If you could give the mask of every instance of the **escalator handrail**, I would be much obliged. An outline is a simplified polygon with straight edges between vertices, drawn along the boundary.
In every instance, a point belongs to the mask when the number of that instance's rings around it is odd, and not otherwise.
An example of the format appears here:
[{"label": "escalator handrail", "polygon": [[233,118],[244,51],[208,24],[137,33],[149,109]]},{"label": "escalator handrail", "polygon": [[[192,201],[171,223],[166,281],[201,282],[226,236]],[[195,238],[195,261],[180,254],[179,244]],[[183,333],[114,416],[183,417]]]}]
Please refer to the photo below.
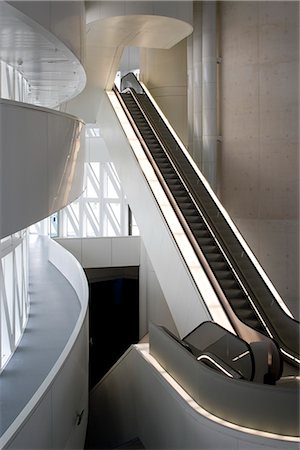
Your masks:
[{"label": "escalator handrail", "polygon": [[[264,296],[258,296],[255,292],[255,286],[249,284],[240,267],[238,259],[238,255],[233,256],[228,243],[228,237],[224,239],[224,232],[221,234],[209,215],[207,216],[210,224],[213,226],[214,234],[218,236],[218,240],[223,243],[222,247],[227,249],[226,254],[230,258],[231,264],[235,268],[235,272],[238,273],[239,278],[243,280],[243,285],[246,286],[246,291],[251,293],[251,298],[255,298],[258,303],[256,303],[259,308],[260,313],[264,318],[264,322],[267,322],[272,331],[267,330],[270,337],[276,334],[276,337],[286,349],[290,349],[293,353],[298,355],[299,351],[294,351],[280,335],[280,329],[278,333],[277,326],[278,318],[276,317],[275,327],[274,324],[274,319],[272,322],[272,316],[276,313],[275,308],[277,306],[279,311],[280,319],[288,321],[288,332],[293,325],[295,329],[295,335],[299,330],[299,322],[292,317],[288,316],[286,312],[281,307],[273,293],[258,272],[257,267],[253,262],[239,240],[235,239],[235,234],[230,225],[214,201],[212,203],[217,211],[217,219],[227,225],[227,227],[230,233],[230,238],[234,237],[234,245],[238,244],[239,250],[242,254],[241,258],[247,258],[248,262],[254,270],[261,288],[262,281],[265,290],[264,295],[269,295],[269,304],[272,305],[272,311],[269,310],[267,315],[264,310],[268,306]],[[188,183],[189,190],[193,192],[193,196],[198,199],[201,205],[201,199],[197,193],[192,183]],[[210,197],[210,193],[207,191],[206,186],[202,185],[203,188],[206,189],[206,195]],[[291,344],[299,342],[296,335],[296,337]],[[285,349],[282,349],[286,356]],[[202,208],[205,212],[205,207]]]},{"label": "escalator handrail", "polygon": [[[150,152],[149,152],[146,143],[144,146],[148,157],[163,188],[170,202],[176,213],[178,218],[186,233],[198,258],[208,277],[221,304],[235,330],[241,333],[241,325],[236,324],[239,320],[236,315],[232,316],[232,308],[229,304],[227,299],[219,283],[207,261],[205,256],[197,242],[194,235],[189,226],[183,214],[174,198],[170,189],[166,183]],[[122,93],[130,93],[143,116],[164,152],[171,166],[188,194],[193,205],[197,210],[199,214],[204,221],[210,233],[223,255],[227,259],[226,254],[223,253],[222,247],[198,205],[181,175],[174,164],[167,151],[163,142],[140,106],[135,92],[131,87],[127,87]],[[255,314],[258,314],[256,309],[251,300],[250,296],[242,283],[238,280],[237,280],[246,297],[250,303]],[[259,339],[259,332],[252,333],[249,329],[247,334],[250,334],[252,339]],[[144,139],[137,130],[142,140]]]},{"label": "escalator handrail", "polygon": [[[270,289],[270,284],[266,282],[266,277],[268,281],[269,281],[262,269],[260,265],[257,266],[257,261],[250,250],[247,245],[243,245],[244,241],[239,239],[235,239],[242,252],[242,257],[246,257],[248,260],[247,265],[250,263],[252,268],[259,277],[262,282],[269,293],[271,297],[271,305],[277,304],[278,307],[281,314],[286,317],[289,321],[289,326],[294,326],[296,333],[300,323],[293,318],[289,316],[285,310],[283,310],[278,300],[280,298],[278,294],[274,288]],[[222,210],[216,202],[207,188],[205,184],[203,186],[206,190],[219,214],[221,214],[223,220],[226,224],[229,229],[231,234],[235,236],[235,230],[230,222],[224,214]],[[282,337],[274,325],[274,323],[271,323],[273,333],[275,330],[276,337],[284,348],[280,350],[286,355],[286,350],[296,353],[298,355],[297,351],[293,351]],[[269,322],[269,318],[265,315],[262,303],[257,297],[253,291],[253,287],[251,287],[247,282],[247,286],[249,286],[249,290],[253,293],[253,297],[257,299],[258,303],[261,307],[265,319]],[[243,274],[235,257],[234,260],[231,255],[231,261],[233,260],[235,267],[238,266],[238,271],[242,278],[245,279]],[[220,236],[222,242],[225,246],[225,248],[228,248],[228,243]],[[195,190],[192,185],[188,190]],[[151,101],[151,99],[147,99],[152,103],[153,108],[156,108]],[[135,77],[132,73],[130,78]],[[135,81],[141,86],[139,82],[136,79]],[[217,229],[216,235],[220,234]],[[192,164],[191,167],[195,170]],[[158,111],[155,112],[159,115]],[[253,257],[255,260],[253,263]],[[264,275],[262,278],[262,272]],[[174,136],[171,137],[174,139]],[[201,205],[200,198],[199,200]],[[293,356],[290,357],[293,359]]]},{"label": "escalator handrail", "polygon": [[[276,344],[270,338],[251,328],[240,320],[236,315],[229,303],[219,283],[209,265],[188,224],[162,174],[144,140],[121,95],[115,87],[115,92],[123,109],[136,133],[159,181],[165,192],[180,222],[183,227],[188,238],[205,272],[208,277],[215,292],[230,322],[237,333],[240,336],[248,342],[252,342],[263,341],[267,342],[269,349],[269,361],[270,373],[274,373],[274,378],[277,379],[278,373],[281,372],[280,356]],[[164,147],[159,137],[141,108],[135,94],[131,88],[126,88],[125,92],[131,95],[141,115],[144,119],[153,135],[164,151]],[[208,312],[210,312],[206,302],[204,303]],[[165,156],[170,160],[168,155]],[[178,174],[179,179],[182,177]],[[178,172],[174,169],[176,174]],[[171,160],[170,163],[173,167]]]}]

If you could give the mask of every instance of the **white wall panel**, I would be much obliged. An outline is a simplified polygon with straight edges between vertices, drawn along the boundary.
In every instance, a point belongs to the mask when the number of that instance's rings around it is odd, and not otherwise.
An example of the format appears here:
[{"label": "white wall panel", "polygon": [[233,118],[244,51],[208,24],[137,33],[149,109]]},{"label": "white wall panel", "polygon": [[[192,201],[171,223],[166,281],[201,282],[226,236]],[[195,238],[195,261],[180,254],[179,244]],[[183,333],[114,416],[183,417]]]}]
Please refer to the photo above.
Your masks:
[{"label": "white wall panel", "polygon": [[140,263],[140,238],[137,236],[130,236],[126,237],[108,237],[86,238],[57,238],[56,241],[57,242],[72,253],[84,268],[111,267],[134,266],[138,266]]},{"label": "white wall panel", "polygon": [[90,238],[82,240],[82,250],[81,263],[84,268],[90,267],[110,267],[112,262],[111,257],[111,239],[109,238],[97,239],[99,238]]},{"label": "white wall panel", "polygon": [[82,191],[84,147],[79,134],[84,124],[74,117],[42,108],[35,107],[6,100],[0,100],[0,162],[0,194],[1,198],[0,225],[0,237],[4,237],[22,229],[48,216],[72,201],[80,195]]},{"label": "white wall panel", "polygon": [[1,165],[0,169],[1,173],[0,180],[1,185],[0,194],[2,198],[2,210],[0,214],[0,236],[2,237],[18,231],[48,215],[47,174],[47,143],[47,114],[42,114],[38,111],[30,108],[24,109],[16,104],[0,101],[0,127],[1,131],[0,138]]},{"label": "white wall panel", "polygon": [[138,266],[140,260],[139,256],[140,252],[140,239],[132,238],[115,237],[111,240],[112,248],[111,247],[112,266],[126,265],[133,266]]},{"label": "white wall panel", "polygon": [[148,331],[149,323],[159,324],[164,326],[176,335],[178,335],[178,332],[163,293],[155,272],[153,268],[150,260],[146,252],[144,245],[142,243],[141,248],[140,281],[140,337],[143,337]]}]

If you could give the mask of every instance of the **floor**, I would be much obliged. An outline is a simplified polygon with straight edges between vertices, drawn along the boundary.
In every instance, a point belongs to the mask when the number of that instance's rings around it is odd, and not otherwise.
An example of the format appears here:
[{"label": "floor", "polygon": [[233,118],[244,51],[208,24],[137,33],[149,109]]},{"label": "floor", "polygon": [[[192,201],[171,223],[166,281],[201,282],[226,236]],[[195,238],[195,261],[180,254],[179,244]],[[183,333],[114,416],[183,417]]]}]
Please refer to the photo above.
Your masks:
[{"label": "floor", "polygon": [[[0,436],[4,433],[21,411],[42,383],[63,350],[74,327],[80,312],[80,305],[76,293],[69,283],[48,260],[47,237],[39,236],[33,236],[30,242],[30,281],[29,285],[31,302],[28,323],[18,348],[0,376]],[[53,333],[53,324],[55,324],[55,333]]]}]

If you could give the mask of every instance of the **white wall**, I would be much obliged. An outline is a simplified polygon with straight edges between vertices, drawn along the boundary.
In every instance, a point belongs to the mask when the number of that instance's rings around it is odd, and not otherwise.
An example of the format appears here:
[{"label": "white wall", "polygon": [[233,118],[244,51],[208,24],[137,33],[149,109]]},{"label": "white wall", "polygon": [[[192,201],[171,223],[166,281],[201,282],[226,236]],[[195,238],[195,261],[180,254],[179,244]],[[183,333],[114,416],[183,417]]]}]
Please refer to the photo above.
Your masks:
[{"label": "white wall", "polygon": [[101,131],[114,163],[124,190],[140,231],[146,250],[156,274],[175,323],[179,333],[182,336],[186,335],[204,320],[210,320],[210,315],[197,288],[177,246],[166,222],[134,154],[113,110],[107,98],[104,98],[98,120]]},{"label": "white wall", "polygon": [[[75,325],[66,344],[54,365],[27,404],[7,430],[0,438],[0,447],[4,449],[41,449],[45,448],[62,449],[82,449],[84,446],[88,415],[88,285],[82,269],[74,257],[53,241],[49,240],[49,259],[68,280],[76,292],[81,308]],[[78,424],[78,415],[82,412],[82,420]]]},{"label": "white wall", "polygon": [[56,241],[74,255],[75,257],[84,268],[110,267],[131,266],[138,266],[140,262],[140,238],[135,236],[130,237],[113,237],[91,238],[57,238]]},{"label": "white wall", "polygon": [[152,323],[165,326],[170,331],[178,336],[178,332],[162,290],[152,265],[142,241],[141,242],[140,271],[139,275],[140,277],[140,337],[143,337],[149,331],[149,323]]},{"label": "white wall", "polygon": [[81,194],[83,187],[83,172],[85,155],[82,129],[84,124],[74,117],[45,108],[41,108],[7,100],[0,100],[0,163],[0,237],[4,237],[29,226],[48,216],[77,198]]}]

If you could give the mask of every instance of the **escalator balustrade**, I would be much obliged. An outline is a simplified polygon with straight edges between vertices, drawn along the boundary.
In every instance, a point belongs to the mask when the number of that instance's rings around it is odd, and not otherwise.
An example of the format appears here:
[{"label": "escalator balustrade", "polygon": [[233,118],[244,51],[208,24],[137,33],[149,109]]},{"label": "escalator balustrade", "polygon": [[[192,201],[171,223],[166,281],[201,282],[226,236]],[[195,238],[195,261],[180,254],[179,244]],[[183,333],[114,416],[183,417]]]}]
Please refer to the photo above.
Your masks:
[{"label": "escalator balustrade", "polygon": [[122,82],[125,87],[129,79],[131,91],[127,90],[120,95],[123,102],[137,128],[168,188],[193,236],[211,271],[237,318],[244,324],[258,333],[275,339],[283,354],[289,362],[297,366],[299,362],[299,322],[291,318],[283,311],[246,253],[196,172],[150,100],[138,84],[135,92],[132,88],[137,80],[133,80],[130,73]]}]

